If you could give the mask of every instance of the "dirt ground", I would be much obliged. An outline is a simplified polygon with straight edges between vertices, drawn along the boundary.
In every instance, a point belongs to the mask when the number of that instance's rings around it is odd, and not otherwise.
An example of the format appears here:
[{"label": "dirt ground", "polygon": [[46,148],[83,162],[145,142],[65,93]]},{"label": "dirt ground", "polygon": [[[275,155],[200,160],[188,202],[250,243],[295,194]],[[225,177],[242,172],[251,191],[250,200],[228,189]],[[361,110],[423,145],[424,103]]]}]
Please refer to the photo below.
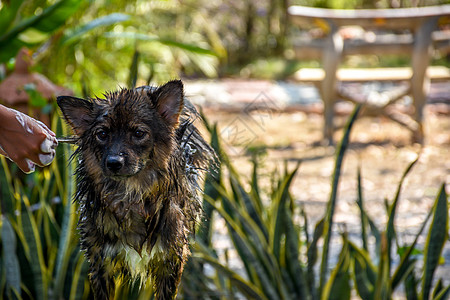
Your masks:
[{"label": "dirt ground", "polygon": [[[400,243],[411,242],[432,206],[439,189],[443,183],[447,183],[447,194],[450,190],[450,118],[448,114],[439,114],[428,105],[425,110],[425,121],[424,126],[426,138],[424,146],[410,143],[410,132],[396,123],[381,117],[361,117],[356,122],[350,139],[351,144],[345,158],[339,187],[335,222],[343,226],[336,226],[334,244],[339,244],[338,228],[346,228],[355,241],[359,241],[360,225],[358,208],[355,202],[357,198],[357,168],[361,166],[363,190],[366,211],[381,229],[386,225],[387,217],[384,201],[391,202],[395,195],[398,184],[403,173],[409,164],[420,154],[420,158],[404,182],[395,222]],[[321,145],[322,127],[323,120],[321,115],[300,112],[284,113],[227,113],[209,110],[204,112],[210,122],[217,122],[225,145],[235,165],[242,174],[248,175],[250,170],[249,157],[249,150],[261,148],[265,145],[264,169],[260,170],[261,179],[268,178],[270,173],[277,167],[281,170],[285,160],[292,166],[300,161],[300,168],[291,190],[298,203],[303,205],[310,220],[310,224],[314,224],[323,216],[330,191],[331,176],[334,168],[335,147]],[[441,277],[448,278],[450,273],[450,247],[448,242],[444,250],[445,264],[438,273]],[[336,123],[343,125],[347,116],[337,118]],[[335,140],[339,141],[343,130],[336,130]],[[340,249],[334,246],[335,258]],[[419,244],[425,244],[423,238]]]}]

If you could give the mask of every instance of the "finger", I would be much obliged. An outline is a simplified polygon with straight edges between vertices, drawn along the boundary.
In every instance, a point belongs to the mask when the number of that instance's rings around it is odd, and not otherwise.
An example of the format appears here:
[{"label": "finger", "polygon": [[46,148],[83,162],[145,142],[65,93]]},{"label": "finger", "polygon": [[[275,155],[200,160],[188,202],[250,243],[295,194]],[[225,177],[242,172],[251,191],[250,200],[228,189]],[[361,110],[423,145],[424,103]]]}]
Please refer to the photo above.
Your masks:
[{"label": "finger", "polygon": [[55,156],[55,151],[53,151],[47,154],[39,154],[39,157],[40,165],[45,166],[49,165],[53,160]]},{"label": "finger", "polygon": [[[26,156],[26,159],[32,162],[34,164],[43,167],[44,165],[41,161],[41,156],[49,155],[49,153],[43,153],[45,154],[38,152],[34,152],[36,153],[30,153],[30,154]],[[47,158],[43,158],[44,162],[46,162],[50,159]]]},{"label": "finger", "polygon": [[35,121],[49,134],[54,137],[56,137],[56,134],[48,128],[46,124],[41,121],[37,120]]},{"label": "finger", "polygon": [[47,138],[42,142],[40,146],[40,150],[44,153],[49,153],[53,151],[57,147],[58,143],[56,139],[54,138],[49,138],[47,135]]},{"label": "finger", "polygon": [[31,160],[27,159],[25,159],[29,170],[30,171],[26,172],[27,174],[31,173],[35,171],[35,165]]},{"label": "finger", "polygon": [[32,128],[30,128],[30,127],[29,117],[26,115],[16,110],[9,108],[9,109],[14,115],[16,120],[26,132],[32,134],[33,132]]},{"label": "finger", "polygon": [[0,145],[0,154],[4,156],[8,156],[8,155]]},{"label": "finger", "polygon": [[28,159],[24,159],[24,160],[17,161],[15,162],[18,167],[26,174],[29,174],[35,171],[35,165],[33,162]]},{"label": "finger", "polygon": [[27,159],[28,159],[33,163],[36,165],[43,167],[49,165],[53,160],[55,156],[55,150],[51,150],[51,152],[47,153],[36,153],[29,155]]}]

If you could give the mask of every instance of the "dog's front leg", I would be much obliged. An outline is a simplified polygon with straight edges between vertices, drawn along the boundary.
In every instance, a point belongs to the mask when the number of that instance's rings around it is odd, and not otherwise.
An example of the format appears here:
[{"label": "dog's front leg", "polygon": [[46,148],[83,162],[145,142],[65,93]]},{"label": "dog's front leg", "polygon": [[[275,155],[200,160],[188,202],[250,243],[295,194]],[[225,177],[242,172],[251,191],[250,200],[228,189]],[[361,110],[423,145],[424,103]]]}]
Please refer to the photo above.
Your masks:
[{"label": "dog's front leg", "polygon": [[92,218],[85,218],[79,223],[79,227],[81,239],[81,248],[85,251],[85,255],[90,265],[89,268],[89,276],[93,293],[96,300],[108,300],[114,298],[114,279],[108,270],[105,262],[106,254],[104,251],[105,247],[105,242],[102,234],[98,231]]},{"label": "dog's front leg", "polygon": [[151,263],[152,275],[152,280],[154,284],[155,292],[155,298],[158,300],[168,300],[175,299],[177,292],[177,288],[180,282],[183,271],[184,266],[186,262],[186,256],[184,255],[181,257],[174,254],[162,260],[157,259]]},{"label": "dog's front leg", "polygon": [[89,272],[91,285],[94,295],[95,300],[107,300],[114,299],[114,280],[112,276],[105,270],[105,266],[103,264],[103,259],[100,254],[100,252],[88,257],[90,264]]}]

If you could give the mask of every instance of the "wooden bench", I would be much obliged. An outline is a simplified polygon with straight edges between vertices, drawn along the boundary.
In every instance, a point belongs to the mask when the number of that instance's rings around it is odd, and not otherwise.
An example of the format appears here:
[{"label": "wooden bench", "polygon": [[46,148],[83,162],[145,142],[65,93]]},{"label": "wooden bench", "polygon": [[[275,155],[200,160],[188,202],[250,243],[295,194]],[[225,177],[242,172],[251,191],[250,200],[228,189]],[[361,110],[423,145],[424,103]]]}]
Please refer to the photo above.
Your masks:
[{"label": "wooden bench", "polygon": [[[295,48],[297,59],[310,59],[321,58],[323,69],[322,73],[318,70],[303,71],[303,74],[298,74],[296,79],[304,81],[314,81],[318,83],[319,89],[324,105],[324,138],[331,143],[334,130],[333,118],[334,110],[334,102],[339,98],[360,102],[358,98],[338,88],[338,83],[342,81],[409,80],[409,87],[398,92],[394,92],[389,95],[389,100],[382,103],[383,109],[409,93],[412,97],[415,110],[412,120],[400,122],[413,131],[413,140],[417,142],[423,142],[423,111],[430,79],[448,80],[450,76],[447,68],[428,68],[432,49],[437,49],[445,53],[450,51],[450,33],[446,31],[439,31],[437,26],[450,24],[450,5],[428,7],[392,9],[335,10],[298,6],[289,6],[288,13],[292,21],[302,28],[320,27],[326,36],[301,43]],[[338,68],[343,56],[353,54],[374,54],[381,55],[392,54],[411,55],[411,68],[405,68],[401,70],[385,69],[351,71]],[[348,34],[345,29],[349,26],[357,26],[362,29],[362,34]]]}]

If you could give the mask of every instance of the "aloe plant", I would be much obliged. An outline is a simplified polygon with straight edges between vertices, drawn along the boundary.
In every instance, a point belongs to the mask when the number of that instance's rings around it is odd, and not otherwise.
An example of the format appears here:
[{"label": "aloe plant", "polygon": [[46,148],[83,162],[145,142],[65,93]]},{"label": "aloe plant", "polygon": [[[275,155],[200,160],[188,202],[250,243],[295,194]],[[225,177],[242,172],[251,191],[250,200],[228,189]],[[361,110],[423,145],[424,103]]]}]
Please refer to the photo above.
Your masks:
[{"label": "aloe plant", "polygon": [[[225,219],[229,235],[242,262],[245,270],[246,278],[241,276],[220,262],[215,252],[209,250],[202,241],[196,242],[194,257],[214,266],[218,273],[228,278],[235,289],[226,291],[232,295],[238,291],[249,298],[264,299],[312,299],[320,296],[320,290],[314,284],[315,273],[311,262],[317,258],[317,242],[326,232],[329,238],[330,234],[325,224],[331,224],[336,198],[336,191],[339,178],[339,171],[335,172],[333,183],[335,187],[330,201],[331,205],[324,221],[319,223],[312,241],[306,245],[308,250],[303,254],[301,250],[304,244],[300,238],[302,230],[294,221],[294,217],[298,210],[289,189],[298,170],[299,164],[291,171],[286,170],[283,174],[273,179],[274,184],[272,189],[269,193],[271,202],[264,208],[258,181],[258,160],[253,160],[253,169],[250,192],[246,192],[243,182],[219,144],[215,144],[215,149],[220,155],[223,164],[228,170],[228,183],[221,182],[214,185],[219,193],[219,198],[205,195],[205,200]],[[337,155],[337,165],[340,166],[347,146],[350,130],[359,110],[358,106],[351,118],[346,131],[344,140]],[[207,124],[207,128],[211,131],[212,136],[217,136],[217,129]],[[327,254],[323,254],[326,259],[322,259],[323,268],[328,269],[323,262],[328,260]],[[334,281],[330,279],[332,287]],[[305,265],[304,260],[308,259]]]},{"label": "aloe plant", "polygon": [[[75,205],[71,200],[74,189],[73,162],[67,163],[72,151],[67,144],[58,147],[56,155],[57,159],[51,166],[41,169],[30,175],[21,175],[13,164],[8,163],[5,158],[1,156],[2,204],[2,224],[1,249],[2,255],[1,264],[6,280],[2,280],[0,286],[0,293],[8,298],[55,299],[81,299],[85,283],[87,279],[87,268],[79,248],[75,230],[77,214]],[[62,130],[59,120],[55,117],[53,126],[60,135]]]},{"label": "aloe plant", "polygon": [[[301,207],[297,206],[289,190],[299,166],[274,176],[272,189],[264,194],[258,181],[258,161],[253,159],[253,169],[250,181],[246,185],[222,149],[220,143],[215,143],[215,150],[220,153],[221,163],[219,170],[222,180],[207,184],[216,188],[206,192],[205,200],[225,221],[230,239],[243,266],[243,270],[235,270],[228,266],[226,257],[219,257],[214,249],[209,235],[197,240],[190,264],[208,264],[215,269],[216,275],[194,274],[208,283],[208,299],[228,299],[241,295],[250,299],[350,299],[353,290],[363,299],[390,299],[393,292],[403,286],[406,299],[446,299],[450,293],[450,286],[443,286],[441,279],[432,287],[435,270],[448,235],[448,202],[443,185],[433,207],[412,244],[399,246],[394,223],[403,183],[417,161],[412,162],[401,177],[394,199],[387,204],[388,220],[385,229],[379,229],[365,211],[361,173],[358,168],[357,176],[359,197],[356,202],[360,210],[361,226],[361,244],[348,239],[346,232],[342,233],[342,246],[337,263],[329,268],[328,255],[333,224],[333,218],[341,166],[348,146],[351,129],[360,108],[356,107],[345,128],[343,138],[337,149],[335,168],[331,182],[332,188],[325,215],[315,226],[312,235],[307,229],[308,220]],[[419,270],[416,263],[419,258],[415,254],[418,240],[432,216],[424,252],[424,268]],[[207,128],[218,142],[216,127],[207,124]],[[368,247],[369,234],[375,238],[375,247]],[[185,278],[194,285],[189,270]],[[394,245],[404,250],[394,254]],[[400,262],[396,265],[392,264],[397,255]],[[208,210],[208,216],[215,216],[212,212]],[[296,222],[303,219],[303,226]],[[185,297],[189,299],[189,293],[184,293]],[[223,174],[228,174],[225,182]],[[418,281],[417,274],[423,279]],[[321,239],[324,245],[319,247]],[[261,201],[268,198],[270,202]]]}]

